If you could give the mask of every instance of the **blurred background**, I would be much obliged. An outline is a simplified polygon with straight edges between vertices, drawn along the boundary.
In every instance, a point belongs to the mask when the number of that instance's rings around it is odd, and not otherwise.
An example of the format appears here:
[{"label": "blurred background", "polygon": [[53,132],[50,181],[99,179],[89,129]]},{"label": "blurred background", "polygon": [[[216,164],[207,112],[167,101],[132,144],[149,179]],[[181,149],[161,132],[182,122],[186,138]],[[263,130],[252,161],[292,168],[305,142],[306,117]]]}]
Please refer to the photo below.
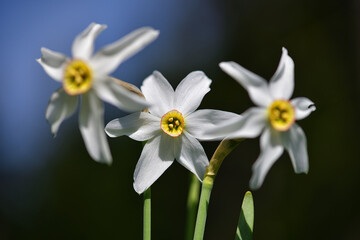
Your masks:
[{"label": "blurred background", "polygon": [[[143,80],[155,70],[161,71],[174,87],[191,71],[202,70],[212,79],[211,91],[205,97],[200,107],[224,110],[241,113],[253,105],[244,89],[217,67],[221,61],[234,61],[269,80],[277,68],[283,46],[287,48],[295,63],[295,91],[293,97],[305,96],[314,101],[318,109],[312,115],[299,123],[307,134],[310,171],[307,175],[295,175],[288,154],[284,154],[271,169],[261,189],[254,192],[255,208],[254,239],[360,239],[360,148],[359,144],[360,98],[360,2],[340,0],[251,0],[203,1],[199,0],[175,1],[92,1],[15,0],[0,2],[0,47],[1,51],[0,66],[0,111],[0,239],[142,239],[142,198],[132,189],[132,176],[142,148],[141,144],[126,137],[109,139],[114,161],[111,167],[94,162],[87,153],[78,129],[78,112],[62,123],[57,138],[53,138],[44,113],[50,96],[60,85],[49,77],[35,60],[41,56],[40,47],[46,47],[69,55],[73,39],[92,22],[107,24],[108,28],[96,39],[96,49],[114,41],[141,26],[151,26],[160,30],[160,37],[142,51],[119,66],[113,76],[141,87]],[[259,153],[259,138],[244,141],[224,162],[215,183],[209,208],[205,239],[233,239],[243,196],[247,190],[253,164]],[[152,239],[184,239],[186,197],[190,175],[180,164],[174,163],[152,187]],[[105,122],[128,114],[106,104]],[[219,142],[204,142],[203,145],[210,159]]]}]

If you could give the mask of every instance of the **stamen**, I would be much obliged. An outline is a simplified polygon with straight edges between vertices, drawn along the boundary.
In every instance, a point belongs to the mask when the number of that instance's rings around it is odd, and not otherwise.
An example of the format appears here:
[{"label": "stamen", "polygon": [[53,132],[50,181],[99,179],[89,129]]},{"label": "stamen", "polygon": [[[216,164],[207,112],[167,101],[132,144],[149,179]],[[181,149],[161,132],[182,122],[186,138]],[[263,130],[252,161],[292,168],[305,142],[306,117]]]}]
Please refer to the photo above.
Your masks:
[{"label": "stamen", "polygon": [[282,131],[287,131],[292,125],[295,121],[295,112],[293,107],[289,101],[283,100],[277,100],[272,103],[268,109],[268,115],[270,123],[275,130]]},{"label": "stamen", "polygon": [[89,66],[84,62],[80,60],[72,60],[67,66],[65,70],[64,75],[63,87],[66,92],[70,95],[77,95],[82,94],[86,92],[91,88],[92,84],[92,72]]},{"label": "stamen", "polygon": [[161,128],[164,132],[170,136],[175,137],[177,137],[181,135],[183,131],[185,125],[185,121],[181,113],[176,110],[172,110],[163,115],[163,116],[161,120]]}]

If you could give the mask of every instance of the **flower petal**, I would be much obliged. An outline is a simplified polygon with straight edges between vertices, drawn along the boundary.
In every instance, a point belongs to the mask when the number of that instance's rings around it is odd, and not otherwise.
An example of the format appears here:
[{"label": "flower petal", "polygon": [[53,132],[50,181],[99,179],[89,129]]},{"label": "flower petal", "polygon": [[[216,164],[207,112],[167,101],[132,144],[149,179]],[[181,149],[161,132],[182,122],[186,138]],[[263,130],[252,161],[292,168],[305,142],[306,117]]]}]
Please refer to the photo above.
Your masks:
[{"label": "flower petal", "polygon": [[281,139],[284,146],[289,153],[291,161],[295,171],[295,173],[307,173],[309,169],[309,166],[307,150],[307,142],[305,134],[299,125],[295,123],[290,129],[289,131],[285,132],[281,135],[282,137]]},{"label": "flower petal", "polygon": [[222,68],[222,70],[228,74],[244,87],[247,90],[252,101],[259,106],[263,106],[264,107],[270,104],[272,101],[267,82],[261,77],[253,73],[234,62],[222,62],[218,65]]},{"label": "flower petal", "polygon": [[79,121],[79,127],[81,132],[88,152],[93,159],[98,162],[110,164],[112,161],[112,159],[105,132],[104,129],[103,119],[103,115],[104,111],[103,104],[99,98],[91,90],[85,94],[82,95],[82,104],[80,112]]},{"label": "flower petal", "polygon": [[42,55],[40,59],[37,59],[37,61],[43,68],[48,75],[54,79],[58,81],[62,81],[64,69],[67,63],[68,59],[66,56],[60,53],[50,50],[46,48],[41,48]]},{"label": "flower petal", "polygon": [[254,107],[249,109],[240,116],[228,121],[214,129],[208,131],[203,133],[203,138],[205,137],[209,139],[216,140],[214,139],[221,140],[226,137],[229,138],[253,138],[259,136],[261,132],[266,124],[266,110],[262,108]]},{"label": "flower petal", "polygon": [[209,164],[209,162],[205,152],[202,146],[199,142],[198,140],[197,140],[187,132],[183,132],[182,136],[181,137],[182,142],[181,146],[180,155],[181,156],[177,157],[177,161],[190,171],[195,174],[201,182],[203,178],[205,173],[206,168]]},{"label": "flower petal", "polygon": [[106,46],[98,51],[91,60],[91,63],[95,71],[107,75],[114,71],[120,63],[135,54],[141,50],[147,45],[157,38],[160,32],[149,27],[144,27],[136,30],[115,42]]},{"label": "flower petal", "polygon": [[144,147],[136,167],[134,174],[134,182],[133,186],[135,190],[138,194],[142,193],[152,185],[165,171],[173,162],[175,158],[174,155],[174,141],[168,141],[170,137],[164,134],[161,134],[150,140],[146,143]]},{"label": "flower petal", "polygon": [[154,70],[153,74],[146,78],[141,86],[141,90],[145,97],[145,98],[151,105],[148,110],[153,114],[161,118],[164,114],[173,109],[174,103],[174,91],[172,87],[169,83],[160,72]]},{"label": "flower petal", "polygon": [[194,71],[187,75],[180,83],[177,87],[175,91],[174,107],[185,116],[195,111],[199,106],[202,100],[206,93],[210,91],[209,87],[212,81],[201,71]]},{"label": "flower petal", "polygon": [[241,117],[240,115],[230,112],[223,111],[217,110],[204,109],[202,110],[198,110],[192,113],[186,117],[186,131],[188,132],[197,139],[202,140],[209,140],[214,139],[210,136],[208,136],[207,132],[217,128],[226,122],[231,121],[235,119],[240,119]]},{"label": "flower petal", "polygon": [[273,99],[280,99],[289,100],[293,93],[294,87],[294,63],[291,57],[289,55],[288,57],[288,52],[286,48],[282,48],[282,54],[279,65],[275,73],[271,79],[269,84],[269,88]]},{"label": "flower petal", "polygon": [[94,23],[91,23],[85,30],[76,37],[73,43],[72,48],[72,52],[73,58],[78,58],[84,60],[89,60],[93,52],[94,48],[94,42],[95,38],[99,35],[99,33],[103,31],[107,26]]},{"label": "flower petal", "polygon": [[250,188],[254,190],[260,188],[267,174],[271,167],[281,155],[283,152],[283,146],[279,142],[277,138],[277,134],[274,135],[271,129],[267,127],[264,131],[260,139],[260,144],[261,152],[258,158],[254,164],[252,168],[253,170],[253,174],[250,181]]},{"label": "flower petal", "polygon": [[294,106],[295,110],[295,116],[296,120],[300,120],[305,118],[312,112],[316,110],[316,108],[313,102],[307,98],[303,97],[299,97],[291,100],[291,104]]},{"label": "flower petal", "polygon": [[108,123],[105,128],[106,133],[111,137],[116,137],[126,135],[135,140],[140,141],[144,141],[148,140],[156,135],[160,133],[161,129],[160,128],[160,118],[157,117],[145,112],[137,112],[124,117],[115,119]]},{"label": "flower petal", "polygon": [[70,116],[75,110],[77,106],[77,101],[78,97],[76,96],[71,96],[66,93],[63,89],[64,88],[60,88],[52,94],[46,111],[46,118],[48,122],[51,126],[51,130],[54,136],[55,136],[63,120]]},{"label": "flower petal", "polygon": [[258,108],[254,107],[249,109],[241,115],[244,117],[240,120],[239,124],[232,134],[229,135],[230,138],[253,138],[259,136],[261,132],[265,126],[267,121],[266,116],[266,110],[262,108]]},{"label": "flower petal", "polygon": [[124,110],[129,111],[135,111],[142,110],[148,107],[149,105],[144,98],[130,91],[121,85],[117,83],[113,79],[109,77],[105,77],[105,78],[94,82],[93,89],[101,99],[112,104],[117,107]]}]

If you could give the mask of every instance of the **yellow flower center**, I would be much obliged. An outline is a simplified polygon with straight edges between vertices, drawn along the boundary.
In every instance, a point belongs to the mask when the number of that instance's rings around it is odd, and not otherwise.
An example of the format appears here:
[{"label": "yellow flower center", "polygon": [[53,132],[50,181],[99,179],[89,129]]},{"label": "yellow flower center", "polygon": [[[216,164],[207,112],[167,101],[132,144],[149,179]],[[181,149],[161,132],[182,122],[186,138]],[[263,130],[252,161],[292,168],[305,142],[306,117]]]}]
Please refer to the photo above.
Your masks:
[{"label": "yellow flower center", "polygon": [[170,136],[175,137],[177,137],[181,135],[184,129],[185,125],[185,121],[181,113],[176,110],[172,110],[163,115],[163,117],[161,119],[161,128],[164,132]]},{"label": "yellow flower center", "polygon": [[65,70],[64,75],[63,87],[66,92],[70,95],[77,95],[82,94],[86,92],[91,88],[93,79],[91,68],[84,62],[80,60],[72,60],[67,66]]},{"label": "yellow flower center", "polygon": [[272,103],[268,109],[268,115],[270,123],[275,130],[282,131],[287,131],[292,125],[295,121],[295,112],[293,107],[289,101],[283,100],[277,100]]}]

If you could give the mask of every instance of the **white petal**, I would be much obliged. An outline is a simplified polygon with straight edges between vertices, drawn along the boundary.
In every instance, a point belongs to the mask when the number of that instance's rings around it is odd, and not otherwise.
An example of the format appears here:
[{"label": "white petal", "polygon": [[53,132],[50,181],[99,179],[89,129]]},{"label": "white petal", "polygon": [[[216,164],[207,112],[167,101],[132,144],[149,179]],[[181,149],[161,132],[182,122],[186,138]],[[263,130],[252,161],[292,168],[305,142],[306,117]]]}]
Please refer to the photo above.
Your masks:
[{"label": "white petal", "polygon": [[121,85],[117,83],[113,79],[109,77],[105,77],[105,78],[94,82],[93,89],[101,99],[114,105],[121,109],[128,111],[135,111],[142,110],[148,107],[149,105],[144,98],[130,91]]},{"label": "white petal", "polygon": [[284,47],[282,50],[282,54],[279,65],[277,69],[277,70],[273,76],[270,81],[269,88],[273,99],[280,99],[289,100],[293,93],[294,87],[294,63],[291,57],[288,56],[288,52]]},{"label": "white petal", "polygon": [[62,81],[64,69],[67,63],[68,59],[65,55],[61,54],[62,53],[55,52],[46,48],[41,48],[42,55],[40,59],[37,59],[37,62],[40,63],[43,68],[48,75],[54,79],[58,81]]},{"label": "white petal", "polygon": [[253,174],[250,181],[250,188],[254,190],[260,188],[267,174],[271,167],[281,155],[283,152],[283,147],[272,133],[272,131],[270,128],[266,128],[260,139],[260,144],[261,152],[258,158],[254,164],[252,168],[253,170]]},{"label": "white petal", "polygon": [[202,110],[198,110],[192,113],[186,117],[185,121],[186,131],[196,138],[200,140],[209,140],[213,139],[211,135],[209,137],[207,132],[216,129],[220,126],[222,126],[225,122],[232,121],[235,119],[239,119],[240,121],[241,116],[237,114],[229,112],[217,110],[204,109]]},{"label": "white petal", "polygon": [[225,138],[253,138],[259,136],[261,132],[266,124],[266,109],[254,107],[249,109],[241,115],[234,116],[234,118],[227,121],[215,128],[210,130],[205,131],[201,134],[203,134],[202,139],[205,138],[213,140],[221,140]]},{"label": "white petal", "polygon": [[144,95],[146,99],[151,105],[148,110],[153,114],[161,118],[167,111],[173,110],[174,102],[174,91],[172,87],[169,83],[160,72],[154,70],[153,74],[146,78],[141,86],[141,90]]},{"label": "white petal", "polygon": [[105,128],[106,133],[111,137],[118,137],[124,135],[126,135],[135,140],[140,141],[145,141],[150,139],[159,134],[161,130],[160,123],[161,119],[148,113],[144,112],[137,112],[121,118],[115,119],[108,123]]},{"label": "white petal", "polygon": [[103,108],[103,104],[99,98],[91,90],[85,94],[82,95],[82,104],[80,112],[79,121],[79,127],[83,137],[87,150],[90,155],[95,161],[110,164],[112,161],[112,159],[105,132],[104,130],[103,115],[104,111]]},{"label": "white petal", "polygon": [[102,25],[94,23],[91,23],[85,30],[76,37],[73,43],[72,48],[72,52],[73,58],[77,58],[85,60],[89,60],[93,52],[94,48],[94,41],[99,34],[101,32],[107,27],[106,25]]},{"label": "white petal", "polygon": [[187,75],[180,83],[177,87],[175,91],[175,99],[174,107],[185,116],[194,111],[198,108],[202,100],[206,93],[210,91],[209,87],[212,81],[201,71],[194,71]]},{"label": "white petal", "polygon": [[242,114],[242,118],[237,126],[237,129],[234,130],[232,134],[229,135],[230,138],[253,138],[259,136],[261,132],[265,126],[267,122],[266,110],[262,108],[258,108],[254,107],[247,110],[247,111]]},{"label": "white petal", "polygon": [[243,86],[247,90],[252,101],[259,106],[265,106],[269,105],[272,101],[272,99],[269,91],[267,82],[261,77],[253,73],[234,62],[223,62],[218,65],[222,68],[222,70],[228,74]]},{"label": "white petal", "polygon": [[259,136],[261,132],[266,124],[266,109],[254,107],[249,109],[240,116],[240,115],[232,120],[223,123],[223,124],[212,130],[205,132],[203,137],[214,140],[221,140],[226,137],[229,138],[253,138]]},{"label": "white petal", "polygon": [[312,112],[316,110],[316,108],[313,102],[307,98],[303,97],[299,97],[291,100],[291,104],[294,106],[295,110],[295,116],[296,120],[300,120],[305,118]]},{"label": "white petal", "polygon": [[173,162],[175,158],[174,155],[174,141],[168,141],[167,135],[161,134],[150,140],[146,143],[144,147],[136,167],[134,174],[134,182],[133,186],[135,190],[138,194],[142,193],[152,185],[165,171]]},{"label": "white petal", "polygon": [[197,140],[187,132],[183,132],[181,136],[181,148],[180,155],[177,159],[177,161],[190,171],[195,174],[201,182],[203,178],[205,173],[206,168],[209,164],[209,162],[205,152],[202,146],[199,142],[198,140]]},{"label": "white petal", "polygon": [[157,38],[160,32],[149,27],[144,27],[138,29],[134,31],[117,41],[113,43],[108,45],[101,49],[95,54],[91,60],[91,63],[96,72],[100,72],[107,75],[114,71],[120,63],[135,54],[141,50],[147,45]]},{"label": "white petal", "polygon": [[57,132],[59,127],[63,120],[70,116],[75,110],[77,106],[77,101],[78,97],[76,96],[71,96],[66,93],[63,89],[64,88],[60,88],[52,94],[46,112],[46,118],[48,122],[51,126],[51,131],[55,136]]},{"label": "white petal", "polygon": [[307,150],[307,142],[306,137],[303,131],[300,126],[295,123],[290,129],[289,131],[282,133],[282,143],[285,147],[286,149],[289,153],[292,164],[296,173],[307,173],[309,169],[309,166]]}]

